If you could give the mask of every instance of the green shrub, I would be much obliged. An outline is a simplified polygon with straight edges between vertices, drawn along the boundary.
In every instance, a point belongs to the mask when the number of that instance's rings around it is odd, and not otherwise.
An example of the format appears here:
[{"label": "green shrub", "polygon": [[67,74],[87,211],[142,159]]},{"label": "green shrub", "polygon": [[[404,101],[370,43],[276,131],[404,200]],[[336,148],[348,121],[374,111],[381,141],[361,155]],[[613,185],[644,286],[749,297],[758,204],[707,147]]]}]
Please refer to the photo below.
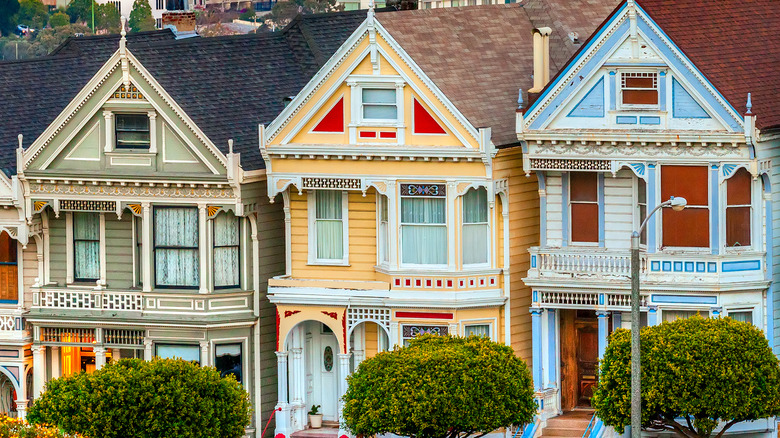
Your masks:
[{"label": "green shrub", "polygon": [[156,359],[150,362],[133,359],[118,361],[90,374],[81,373],[47,382],[45,391],[29,410],[28,419],[31,423],[55,424],[65,432],[103,438],[160,438],[164,437],[191,438],[209,437],[236,438],[243,436],[245,427],[249,424],[249,395],[232,376],[223,379],[215,368],[203,368],[194,363],[182,360]]},{"label": "green shrub", "polygon": [[501,428],[530,422],[536,410],[531,375],[525,363],[515,355],[510,347],[476,336],[466,338],[425,335],[412,340],[409,346],[382,353],[362,362],[357,371],[348,378],[349,387],[344,399],[345,404],[343,415],[347,428],[356,435],[368,436],[389,433],[416,438],[449,437],[466,437],[473,434],[481,435]]},{"label": "green shrub", "polygon": [[[641,367],[642,427],[671,431],[681,437],[710,437],[720,421],[726,424],[719,437],[735,423],[780,415],[780,368],[763,333],[751,324],[735,321],[729,318],[707,319],[697,315],[692,317],[641,329]],[[592,401],[598,417],[621,433],[630,422],[630,330],[619,329],[612,333],[600,369],[599,383]]]}]

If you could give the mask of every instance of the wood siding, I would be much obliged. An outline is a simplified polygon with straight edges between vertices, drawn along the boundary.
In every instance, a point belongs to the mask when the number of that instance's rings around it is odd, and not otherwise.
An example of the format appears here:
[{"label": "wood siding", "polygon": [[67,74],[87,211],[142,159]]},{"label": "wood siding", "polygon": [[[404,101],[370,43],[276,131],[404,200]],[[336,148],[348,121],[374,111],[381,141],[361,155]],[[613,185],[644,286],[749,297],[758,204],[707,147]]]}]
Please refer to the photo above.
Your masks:
[{"label": "wood siding", "polygon": [[634,227],[633,223],[634,187],[635,176],[632,171],[624,169],[617,173],[616,178],[607,173],[604,178],[605,218],[605,247],[609,249],[628,249],[630,245],[630,236]]},{"label": "wood siding", "polygon": [[25,307],[28,308],[32,305],[32,291],[31,287],[35,282],[36,278],[39,278],[42,274],[38,271],[37,246],[37,240],[31,237],[26,248],[22,252],[23,285],[24,291],[23,290]]},{"label": "wood siding", "polygon": [[107,287],[114,289],[119,288],[129,288],[133,286],[133,262],[132,217],[128,211],[123,215],[121,220],[118,220],[116,215],[111,213],[106,213],[105,217],[106,243],[105,241],[106,253],[106,273]]},{"label": "wood siding", "polygon": [[546,189],[547,199],[546,204],[547,216],[546,214],[547,245],[553,247],[560,247],[564,246],[568,243],[563,241],[563,231],[562,227],[563,215],[562,177],[560,172],[551,172],[546,175]]},{"label": "wood siding", "polygon": [[47,210],[49,217],[49,263],[50,281],[62,286],[66,285],[67,267],[67,263],[66,245],[72,245],[72,242],[66,242],[66,225],[65,214],[61,213],[59,218],[56,218],[53,212]]},{"label": "wood siding", "polygon": [[522,169],[522,159],[519,147],[500,151],[494,162],[494,175],[496,179],[508,178],[509,216],[510,286],[511,344],[516,354],[525,360],[530,366],[532,357],[531,346],[531,316],[528,310],[531,303],[531,290],[521,281],[530,267],[530,258],[528,247],[539,245],[539,201],[537,180],[535,176],[526,177]]}]

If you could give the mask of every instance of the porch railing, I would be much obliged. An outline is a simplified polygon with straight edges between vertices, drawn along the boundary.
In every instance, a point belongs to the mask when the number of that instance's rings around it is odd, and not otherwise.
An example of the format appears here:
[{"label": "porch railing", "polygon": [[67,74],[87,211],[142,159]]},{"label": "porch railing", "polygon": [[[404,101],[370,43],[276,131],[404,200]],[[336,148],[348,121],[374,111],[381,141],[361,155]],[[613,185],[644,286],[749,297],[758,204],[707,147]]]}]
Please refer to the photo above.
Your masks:
[{"label": "porch railing", "polygon": [[53,290],[41,290],[33,292],[33,307],[45,308],[68,309],[101,310],[136,311],[143,311],[143,297],[141,293],[125,292],[103,291],[75,290]]}]

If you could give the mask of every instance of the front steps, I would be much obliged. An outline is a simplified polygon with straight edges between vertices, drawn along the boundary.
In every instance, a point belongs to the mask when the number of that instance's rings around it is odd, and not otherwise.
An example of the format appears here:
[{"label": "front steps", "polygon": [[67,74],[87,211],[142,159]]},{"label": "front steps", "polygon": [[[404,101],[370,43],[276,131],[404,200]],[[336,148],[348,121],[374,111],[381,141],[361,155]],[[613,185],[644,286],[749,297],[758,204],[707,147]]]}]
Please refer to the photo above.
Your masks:
[{"label": "front steps", "polygon": [[582,438],[594,413],[592,409],[577,409],[565,413],[557,417],[549,418],[546,423],[546,427],[542,429],[540,437],[549,438]]}]

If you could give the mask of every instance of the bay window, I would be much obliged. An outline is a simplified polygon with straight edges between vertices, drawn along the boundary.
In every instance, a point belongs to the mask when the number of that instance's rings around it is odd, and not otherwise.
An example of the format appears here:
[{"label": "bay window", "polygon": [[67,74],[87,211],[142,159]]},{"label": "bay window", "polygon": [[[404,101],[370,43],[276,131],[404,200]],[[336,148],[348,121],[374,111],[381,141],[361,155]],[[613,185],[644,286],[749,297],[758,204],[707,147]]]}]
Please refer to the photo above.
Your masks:
[{"label": "bay window", "polygon": [[240,219],[231,212],[223,212],[216,216],[213,225],[213,238],[214,288],[240,287]]},{"label": "bay window", "polygon": [[198,211],[197,207],[154,207],[154,242],[155,272],[156,286],[161,287],[173,287],[194,288],[199,286],[199,240]]},{"label": "bay window", "polygon": [[402,263],[407,264],[434,265],[447,265],[447,239],[445,186],[436,184],[429,185],[413,184],[401,184],[401,231]]},{"label": "bay window", "polygon": [[686,319],[694,316],[699,312],[695,310],[668,310],[664,309],[662,312],[663,316],[663,322],[672,322],[678,319]]},{"label": "bay window", "polygon": [[[637,178],[637,206],[638,220],[635,228],[639,228],[647,216],[647,189],[646,182],[641,178]],[[641,230],[640,239],[640,244],[647,244],[647,227]]]},{"label": "bay window", "polygon": [[745,322],[753,325],[753,310],[729,310],[727,316],[736,321]]},{"label": "bay window", "polygon": [[599,239],[598,176],[596,172],[570,172],[570,207],[571,229],[571,241],[574,243],[597,243]]},{"label": "bay window", "polygon": [[464,337],[473,336],[477,336],[491,338],[490,329],[490,324],[470,324],[464,326]]},{"label": "bay window", "polygon": [[709,235],[708,170],[707,166],[690,166],[664,165],[661,169],[661,198],[664,202],[673,196],[686,198],[687,202],[686,208],[681,211],[675,211],[670,208],[664,208],[662,212],[662,226],[663,234],[662,239],[664,247],[709,247]]},{"label": "bay window", "polygon": [[178,344],[156,344],[156,356],[163,359],[182,359],[188,361],[200,363],[200,349],[198,345]]},{"label": "bay window", "polygon": [[751,219],[752,177],[748,171],[744,168],[740,168],[727,182],[726,221],[726,245],[729,247],[747,247],[751,245]]},{"label": "bay window", "polygon": [[343,261],[345,257],[345,241],[344,202],[346,197],[341,191],[327,190],[316,190],[314,194],[314,249],[317,261]]},{"label": "bay window", "polygon": [[378,247],[377,247],[380,263],[385,263],[389,261],[389,220],[388,222],[389,209],[387,196],[382,195],[378,195]]},{"label": "bay window", "polygon": [[488,214],[487,192],[485,188],[470,189],[463,197],[463,229],[462,236],[463,246],[462,248],[464,265],[473,264],[483,264],[488,263],[489,239]]},{"label": "bay window", "polygon": [[98,213],[84,212],[74,212],[73,219],[74,277],[75,281],[97,281],[100,277],[100,217]]}]

